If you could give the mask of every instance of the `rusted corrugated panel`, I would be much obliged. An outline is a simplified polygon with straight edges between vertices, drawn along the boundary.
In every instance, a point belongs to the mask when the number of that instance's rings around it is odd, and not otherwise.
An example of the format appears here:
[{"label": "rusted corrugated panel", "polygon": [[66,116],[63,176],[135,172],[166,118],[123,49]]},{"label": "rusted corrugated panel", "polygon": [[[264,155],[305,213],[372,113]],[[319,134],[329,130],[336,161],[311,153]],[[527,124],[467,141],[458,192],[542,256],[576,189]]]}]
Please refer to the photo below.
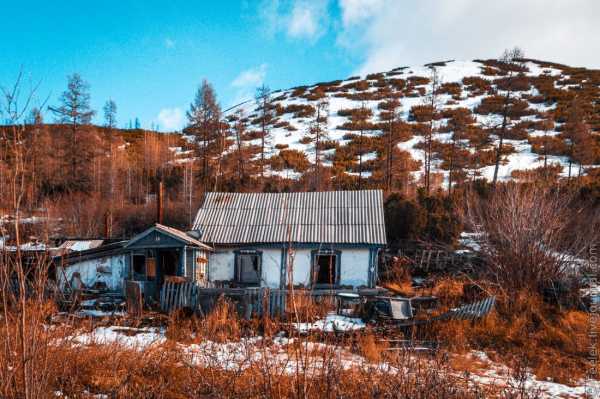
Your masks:
[{"label": "rusted corrugated panel", "polygon": [[472,320],[480,318],[485,316],[490,313],[493,308],[495,304],[495,297],[488,297],[486,299],[454,309],[435,318],[435,320]]},{"label": "rusted corrugated panel", "polygon": [[358,191],[318,192],[302,193],[208,193],[203,204],[195,219],[194,229],[200,231],[204,242],[220,244],[235,243],[276,243],[289,241],[311,243],[386,244],[383,214],[383,196],[381,190],[364,190]]}]

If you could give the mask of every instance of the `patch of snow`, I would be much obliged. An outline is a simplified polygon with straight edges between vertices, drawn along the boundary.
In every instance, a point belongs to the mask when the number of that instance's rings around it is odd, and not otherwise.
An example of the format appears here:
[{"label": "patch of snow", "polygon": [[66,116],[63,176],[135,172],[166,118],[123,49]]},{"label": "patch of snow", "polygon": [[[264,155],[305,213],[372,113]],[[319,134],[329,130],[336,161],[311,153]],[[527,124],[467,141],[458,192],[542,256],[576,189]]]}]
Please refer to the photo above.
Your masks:
[{"label": "patch of snow", "polygon": [[325,319],[317,321],[313,323],[293,323],[293,326],[300,332],[306,333],[312,331],[335,332],[360,330],[366,327],[365,323],[361,319],[348,317],[331,313],[326,316]]},{"label": "patch of snow", "polygon": [[108,327],[98,327],[89,333],[83,333],[70,338],[72,343],[83,345],[102,345],[117,344],[132,349],[143,349],[155,345],[159,345],[165,343],[166,339],[163,331],[157,328],[138,328],[140,329],[125,327],[112,326]]}]

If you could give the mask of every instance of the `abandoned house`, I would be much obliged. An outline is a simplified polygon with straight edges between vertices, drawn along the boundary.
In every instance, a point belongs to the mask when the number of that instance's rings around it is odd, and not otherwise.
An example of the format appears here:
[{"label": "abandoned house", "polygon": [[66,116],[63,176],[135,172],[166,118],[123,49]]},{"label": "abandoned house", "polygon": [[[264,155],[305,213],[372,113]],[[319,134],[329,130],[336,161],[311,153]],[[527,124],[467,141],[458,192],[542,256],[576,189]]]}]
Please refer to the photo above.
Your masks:
[{"label": "abandoned house", "polygon": [[197,233],[198,239],[214,248],[210,254],[208,274],[212,287],[257,287],[284,288],[291,284],[302,288],[345,288],[374,287],[377,280],[378,253],[386,245],[382,190],[364,190],[359,191],[306,192],[298,193],[207,193],[204,201],[196,216],[193,229]]},{"label": "abandoned house", "polygon": [[209,253],[211,248],[189,235],[179,230],[159,224],[157,224],[127,241],[121,241],[81,251],[72,251],[54,259],[57,266],[56,278],[60,289],[96,288],[124,292],[125,281],[136,281],[141,286],[145,297],[157,298],[163,282],[172,277],[178,277],[197,282],[201,286],[206,286],[208,282],[207,266]]},{"label": "abandoned house", "polygon": [[196,217],[192,231],[185,232],[159,224],[155,225],[129,240],[98,244],[94,239],[84,243],[67,243],[54,259],[58,286],[64,290],[87,288],[125,293],[126,282],[135,282],[146,299],[158,299],[164,282],[194,281],[200,288],[255,287],[284,288],[291,284],[298,288],[316,289],[325,288],[372,288],[376,285],[379,253],[386,243],[382,192],[378,190],[286,193],[207,193]]}]

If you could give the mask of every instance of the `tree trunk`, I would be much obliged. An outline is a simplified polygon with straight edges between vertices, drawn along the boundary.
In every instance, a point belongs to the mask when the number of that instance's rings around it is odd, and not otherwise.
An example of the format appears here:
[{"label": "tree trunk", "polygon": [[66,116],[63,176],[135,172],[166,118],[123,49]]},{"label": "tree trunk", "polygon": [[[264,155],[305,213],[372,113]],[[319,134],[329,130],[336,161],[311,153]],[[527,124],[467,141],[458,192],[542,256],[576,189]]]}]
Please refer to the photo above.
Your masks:
[{"label": "tree trunk", "polygon": [[508,122],[508,110],[510,98],[510,91],[507,91],[505,98],[503,110],[503,118],[499,138],[499,144],[497,148],[495,163],[494,174],[493,176],[492,187],[495,188],[497,181],[499,171],[499,167],[502,154],[502,150],[504,137]]}]

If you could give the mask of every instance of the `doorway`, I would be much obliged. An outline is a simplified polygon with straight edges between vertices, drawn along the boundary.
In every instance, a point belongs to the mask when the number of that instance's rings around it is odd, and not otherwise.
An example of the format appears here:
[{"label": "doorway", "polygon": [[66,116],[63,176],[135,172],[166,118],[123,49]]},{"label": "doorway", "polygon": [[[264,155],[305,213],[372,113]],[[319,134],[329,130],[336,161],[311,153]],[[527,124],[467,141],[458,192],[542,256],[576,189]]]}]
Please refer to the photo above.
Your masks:
[{"label": "doorway", "polygon": [[313,254],[313,285],[318,286],[334,286],[339,284],[339,253],[331,251],[325,252],[317,252]]},{"label": "doorway", "polygon": [[178,271],[180,262],[180,255],[178,249],[162,249],[158,251],[158,260],[160,267],[160,272],[163,277],[170,276],[174,276],[178,275]]}]

